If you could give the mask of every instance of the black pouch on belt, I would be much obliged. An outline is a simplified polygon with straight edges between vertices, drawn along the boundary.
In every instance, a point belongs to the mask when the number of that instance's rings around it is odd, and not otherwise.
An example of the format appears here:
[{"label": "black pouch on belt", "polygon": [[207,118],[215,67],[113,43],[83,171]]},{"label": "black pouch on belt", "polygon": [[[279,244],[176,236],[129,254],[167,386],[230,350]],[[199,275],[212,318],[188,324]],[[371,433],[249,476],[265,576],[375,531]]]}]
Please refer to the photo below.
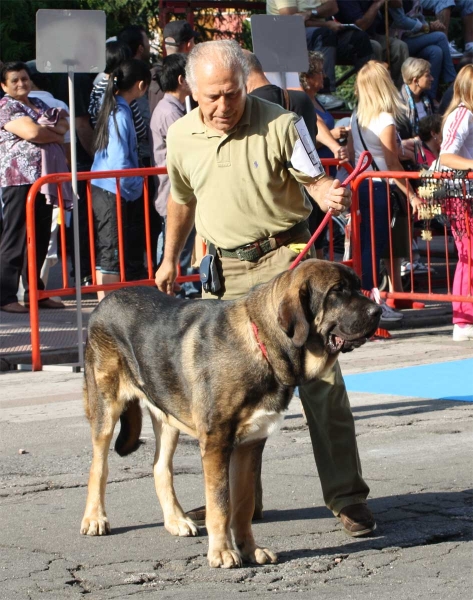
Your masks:
[{"label": "black pouch on belt", "polygon": [[202,285],[204,291],[208,293],[217,294],[222,287],[219,279],[216,261],[216,249],[214,245],[210,244],[208,249],[208,253],[202,259],[200,265],[200,278]]}]

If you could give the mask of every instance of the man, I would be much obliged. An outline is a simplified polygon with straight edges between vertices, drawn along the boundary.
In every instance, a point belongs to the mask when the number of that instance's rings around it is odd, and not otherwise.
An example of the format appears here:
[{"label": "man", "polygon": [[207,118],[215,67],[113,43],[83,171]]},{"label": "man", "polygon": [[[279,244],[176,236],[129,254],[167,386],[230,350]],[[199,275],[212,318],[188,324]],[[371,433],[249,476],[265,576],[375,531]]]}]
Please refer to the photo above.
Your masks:
[{"label": "man", "polygon": [[[190,93],[185,77],[186,55],[182,54],[173,54],[164,58],[162,70],[159,76],[160,83],[165,95],[153,112],[150,124],[152,139],[154,165],[158,167],[166,166],[167,145],[166,140],[169,127],[176,121],[186,114],[185,99]],[[155,198],[155,209],[162,219],[162,229],[160,240],[165,240],[167,200],[170,192],[170,183],[168,175],[158,175],[158,189]],[[195,238],[195,229],[193,229],[187,240],[184,250],[180,258],[181,274],[186,275],[191,269],[192,255]],[[183,295],[194,298],[200,292],[192,282],[186,282],[181,285]],[[158,256],[158,265],[161,260]]]},{"label": "man", "polygon": [[369,36],[364,32],[355,28],[348,28],[331,18],[338,12],[338,5],[336,0],[267,0],[267,14],[294,15],[302,15],[305,21],[307,46],[310,51],[317,50],[324,54],[324,69],[329,82],[327,89],[322,90],[317,96],[320,102],[329,110],[342,106],[344,101],[334,94],[336,87],[335,66],[337,62],[353,64],[357,70],[374,57],[374,53],[370,43]]},{"label": "man", "polygon": [[[307,126],[310,135],[315,145],[317,140],[327,146],[339,160],[348,160],[348,152],[346,147],[340,145],[332,136],[330,131],[323,120],[318,121],[314,105],[307,93],[303,91],[291,89],[284,91],[276,85],[272,85],[265,75],[261,63],[254,53],[244,50],[244,54],[247,59],[249,71],[246,86],[248,94],[273,102],[295,113],[303,118]],[[312,233],[318,228],[325,215],[315,201],[311,197],[310,199],[313,210],[308,219],[309,229]],[[317,258],[323,258],[325,232],[323,232],[314,243]]]},{"label": "man", "polygon": [[[376,59],[380,61],[387,61],[387,45],[384,14],[385,7],[387,0],[343,0],[339,5],[339,11],[336,17],[341,23],[352,24],[369,34]],[[403,63],[409,56],[409,51],[407,45],[398,38],[389,37],[389,58],[391,75],[396,87],[400,88],[402,84],[401,68]],[[401,0],[390,0],[389,5],[393,7],[403,6]]]},{"label": "man", "polygon": [[[445,32],[448,36],[452,8],[457,7],[461,17],[463,25],[464,41],[465,45],[464,52],[473,52],[473,2],[470,0],[421,0],[421,5],[423,9],[434,12],[437,20],[445,26]],[[462,56],[462,52],[458,50],[453,40],[449,45],[452,57],[458,57]]]},{"label": "man", "polygon": [[[176,20],[168,23],[164,28],[163,35],[165,54],[169,55],[177,53],[186,55],[191,51],[195,44],[195,38],[199,35],[192,28],[188,22],[184,20]],[[152,81],[148,91],[151,113],[153,113],[156,106],[163,97],[163,92],[159,84],[159,76],[162,66],[161,64],[154,64],[152,70]]]},{"label": "man", "polygon": [[[199,106],[169,128],[167,165],[172,187],[167,209],[167,233],[164,260],[156,275],[156,285],[162,291],[172,294],[180,252],[195,220],[197,232],[215,247],[222,288],[218,297],[225,300],[240,297],[256,284],[266,281],[290,266],[297,254],[289,245],[306,243],[310,236],[305,221],[312,209],[300,190],[302,184],[325,212],[331,208],[337,215],[351,204],[351,193],[303,160],[303,150],[294,124],[298,117],[274,104],[246,95],[247,63],[237,42],[224,40],[198,44],[188,57],[186,79]],[[361,475],[353,419],[338,361],[324,377],[299,388],[305,410],[326,505],[341,519],[345,530],[352,536],[366,535],[375,529],[375,521],[365,502],[369,489]],[[261,515],[263,501],[259,497],[254,515]]]}]

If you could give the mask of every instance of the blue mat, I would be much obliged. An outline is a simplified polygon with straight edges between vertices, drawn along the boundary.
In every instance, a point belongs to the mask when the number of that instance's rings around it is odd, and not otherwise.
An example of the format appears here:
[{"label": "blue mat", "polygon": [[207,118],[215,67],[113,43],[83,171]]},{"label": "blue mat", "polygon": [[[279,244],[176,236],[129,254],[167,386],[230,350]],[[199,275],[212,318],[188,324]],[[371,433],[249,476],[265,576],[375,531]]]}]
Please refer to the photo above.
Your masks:
[{"label": "blue mat", "polygon": [[354,392],[363,392],[434,399],[473,402],[473,359],[465,359],[456,361],[446,362],[374,372],[344,376],[347,390]]}]

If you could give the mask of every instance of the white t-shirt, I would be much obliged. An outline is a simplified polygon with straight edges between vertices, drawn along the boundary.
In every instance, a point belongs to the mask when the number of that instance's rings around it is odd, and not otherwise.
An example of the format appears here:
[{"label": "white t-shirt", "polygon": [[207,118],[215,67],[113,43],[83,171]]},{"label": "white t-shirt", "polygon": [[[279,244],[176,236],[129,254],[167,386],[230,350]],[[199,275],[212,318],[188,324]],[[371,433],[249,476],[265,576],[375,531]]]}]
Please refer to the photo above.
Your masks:
[{"label": "white t-shirt", "polygon": [[[385,160],[381,142],[379,136],[385,128],[391,125],[395,126],[395,122],[394,118],[391,114],[383,112],[369,123],[368,127],[360,127],[364,142],[368,150],[372,155],[377,166],[378,170],[385,171],[389,170]],[[353,140],[355,155],[355,163],[357,163],[360,155],[365,149],[361,141],[356,118],[356,109],[351,116],[351,129]],[[367,170],[375,170],[372,165]]]},{"label": "white t-shirt", "polygon": [[447,117],[443,130],[443,139],[441,147],[440,154],[455,154],[467,159],[473,160],[473,113],[461,104]]},{"label": "white t-shirt", "polygon": [[[45,104],[51,108],[61,108],[69,114],[69,109],[66,103],[60,100],[55,98],[52,94],[46,91],[38,90],[34,90],[29,93],[29,97],[33,97],[42,100]],[[70,143],[70,131],[68,130],[64,136],[64,143]],[[68,117],[68,122],[70,121]]]},{"label": "white t-shirt", "polygon": [[266,7],[267,14],[275,15],[279,14],[279,10],[285,8],[295,8],[299,12],[303,12],[310,11],[317,8],[328,0],[267,0]]}]

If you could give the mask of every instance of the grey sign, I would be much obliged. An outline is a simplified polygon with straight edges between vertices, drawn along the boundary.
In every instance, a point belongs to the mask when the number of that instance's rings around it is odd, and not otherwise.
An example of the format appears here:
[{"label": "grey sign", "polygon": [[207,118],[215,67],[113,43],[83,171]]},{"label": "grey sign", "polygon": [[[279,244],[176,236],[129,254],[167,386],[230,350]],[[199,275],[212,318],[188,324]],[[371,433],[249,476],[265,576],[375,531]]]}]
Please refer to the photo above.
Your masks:
[{"label": "grey sign", "polygon": [[69,72],[82,73],[98,73],[104,70],[105,64],[106,16],[103,10],[69,10],[39,9],[36,14],[36,64],[38,71],[48,73],[65,73]]},{"label": "grey sign", "polygon": [[307,71],[309,65],[304,20],[301,15],[276,16],[272,15],[252,15],[251,20],[253,50],[260,61],[265,71],[282,72],[302,72]]}]

